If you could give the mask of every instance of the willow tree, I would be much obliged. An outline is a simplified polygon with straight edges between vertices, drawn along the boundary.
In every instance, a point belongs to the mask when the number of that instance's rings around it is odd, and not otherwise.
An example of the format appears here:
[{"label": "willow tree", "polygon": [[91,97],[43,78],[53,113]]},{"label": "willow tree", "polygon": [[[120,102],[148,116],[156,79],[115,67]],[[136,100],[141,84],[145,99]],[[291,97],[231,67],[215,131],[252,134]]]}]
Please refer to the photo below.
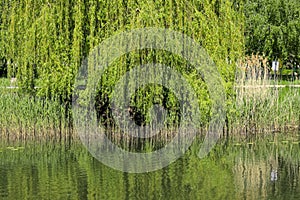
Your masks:
[{"label": "willow tree", "polygon": [[[217,65],[226,86],[228,97],[231,97],[233,84],[235,75],[234,74],[236,64],[235,61],[243,56],[244,44],[243,32],[244,30],[243,5],[238,2],[233,3],[229,0],[213,1],[181,1],[177,0],[169,1],[149,1],[146,3],[138,3],[130,1],[120,1],[100,2],[99,7],[103,8],[106,4],[110,11],[105,14],[98,14],[100,34],[95,34],[97,39],[94,41],[101,41],[116,32],[137,28],[150,27],[154,27],[169,28],[184,33],[199,42],[208,52]],[[190,68],[189,64],[183,60],[166,52],[161,52],[145,50],[143,51],[133,52],[119,59],[108,71],[102,78],[101,86],[98,88],[103,88],[98,97],[100,104],[99,109],[104,113],[109,113],[109,106],[108,99],[117,80],[127,71],[137,65],[145,64],[151,62],[158,62],[173,67],[184,75],[192,86],[194,87],[199,98],[199,102],[203,117],[202,119],[205,123],[209,118],[210,106],[211,104],[205,82],[197,74],[194,67]],[[146,90],[140,90],[133,102],[134,118],[142,118],[143,121],[145,117],[137,116],[135,114],[144,116],[149,108],[151,99],[148,95],[156,95],[162,91],[162,88],[156,87]],[[157,101],[151,103],[162,104],[165,98],[169,100],[168,109],[175,106],[176,101],[171,93],[164,93],[164,97]],[[134,84],[134,80],[128,80],[128,84]]]},{"label": "willow tree", "polygon": [[[39,1],[29,0],[4,0],[1,4],[1,41],[0,56],[9,61],[8,70],[8,76],[18,76],[21,91],[51,98],[58,99],[62,102],[70,102],[73,89],[74,78],[81,63],[91,50],[102,41],[118,32],[135,28],[152,27],[168,28],[185,34],[191,37],[203,46],[217,65],[226,86],[228,96],[230,96],[234,78],[235,61],[243,56],[244,41],[243,37],[244,27],[243,7],[240,1],[220,0],[155,0],[146,1],[126,0],[82,0],[74,2],[69,0],[59,0],[53,1],[43,0]],[[195,68],[191,67],[187,62],[168,53],[145,50],[131,53],[122,57],[112,65],[102,78],[99,94],[100,102],[108,101],[116,81],[126,72],[136,65],[154,61],[171,66],[182,73],[194,88],[199,98],[199,104],[205,115],[209,115],[209,108],[210,104],[209,95],[204,82],[196,73]],[[145,91],[141,90],[134,102],[135,107],[144,107],[146,110],[151,98],[145,98]],[[164,95],[160,101],[174,102],[168,104],[170,108],[175,104],[174,95],[164,91]],[[159,87],[149,88],[148,94],[155,95],[165,90]],[[144,98],[148,103],[141,103]]]}]

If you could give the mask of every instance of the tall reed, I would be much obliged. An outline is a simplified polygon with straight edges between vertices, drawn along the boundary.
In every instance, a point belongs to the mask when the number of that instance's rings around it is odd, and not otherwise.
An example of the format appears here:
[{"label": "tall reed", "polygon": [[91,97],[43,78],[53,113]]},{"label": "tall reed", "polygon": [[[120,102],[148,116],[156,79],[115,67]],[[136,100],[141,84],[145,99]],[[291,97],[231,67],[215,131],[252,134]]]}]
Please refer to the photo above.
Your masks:
[{"label": "tall reed", "polygon": [[0,136],[3,136],[11,138],[19,138],[42,137],[51,137],[55,136],[59,138],[61,137],[65,137],[69,131],[70,126],[70,118],[66,118],[66,110],[63,104],[56,100],[45,99],[31,96],[29,95],[20,94],[16,91],[7,91],[7,89],[1,89],[0,108]]},{"label": "tall reed", "polygon": [[291,88],[277,84],[279,83],[273,80],[270,74],[270,67],[266,58],[257,54],[246,57],[245,60],[240,62],[237,67],[235,91],[236,95],[236,101],[234,105],[235,112],[233,115],[231,123],[231,130],[233,133],[244,134],[267,132],[281,131],[294,128],[298,128],[300,112],[299,105],[300,95],[300,90],[296,88]]}]

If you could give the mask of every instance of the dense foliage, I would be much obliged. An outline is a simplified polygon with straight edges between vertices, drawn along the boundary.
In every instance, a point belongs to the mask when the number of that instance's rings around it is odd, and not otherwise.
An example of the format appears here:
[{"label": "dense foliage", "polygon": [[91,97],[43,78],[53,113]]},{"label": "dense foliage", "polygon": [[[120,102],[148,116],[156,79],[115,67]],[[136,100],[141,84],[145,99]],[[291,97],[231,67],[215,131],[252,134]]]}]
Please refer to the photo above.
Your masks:
[{"label": "dense foliage", "polygon": [[[233,3],[229,0],[205,0],[201,1],[191,0],[167,0],[137,2],[133,0],[87,0],[73,1],[69,0],[47,1],[24,0],[20,1],[14,0],[3,0],[0,5],[1,20],[0,25],[0,56],[7,67],[8,77],[17,77],[19,86],[23,92],[27,92],[41,96],[53,98],[59,98],[62,102],[71,101],[74,79],[83,59],[87,56],[92,49],[105,39],[119,32],[135,28],[152,27],[158,27],[167,28],[184,33],[198,41],[208,52],[217,65],[226,85],[228,93],[230,92],[234,81],[235,62],[243,55],[244,39],[243,35],[244,29],[242,6],[237,2]],[[202,79],[195,75],[195,70],[191,70],[186,62],[164,52],[142,51],[133,53],[119,59],[102,78],[100,89],[99,102],[105,104],[109,98],[116,80],[135,65],[154,61],[172,66],[183,74],[195,89],[204,112],[204,117],[209,111],[209,99],[206,87]],[[163,88],[155,87],[149,90],[150,95],[155,95]],[[143,104],[150,104],[137,99],[135,102],[136,106]],[[162,98],[175,103],[168,91],[169,95]],[[147,102],[152,98],[145,97]],[[145,95],[145,90],[140,91]]]},{"label": "dense foliage", "polygon": [[246,47],[247,53],[264,53],[271,59],[275,59],[283,61],[284,63],[291,62],[291,60],[300,62],[300,0],[247,0],[245,4],[245,13],[246,25],[245,29],[246,41]]}]

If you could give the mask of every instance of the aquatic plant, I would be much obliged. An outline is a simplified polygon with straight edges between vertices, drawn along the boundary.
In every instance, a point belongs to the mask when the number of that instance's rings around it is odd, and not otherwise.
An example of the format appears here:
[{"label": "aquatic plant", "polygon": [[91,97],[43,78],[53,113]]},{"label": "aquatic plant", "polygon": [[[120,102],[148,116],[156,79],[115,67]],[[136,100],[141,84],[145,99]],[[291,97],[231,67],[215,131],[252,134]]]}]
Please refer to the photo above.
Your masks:
[{"label": "aquatic plant", "polygon": [[266,57],[257,54],[246,57],[244,61],[240,63],[237,70],[235,90],[236,94],[236,102],[233,106],[235,111],[232,116],[231,127],[231,131],[240,134],[264,133],[278,131],[282,131],[288,129],[297,129],[299,125],[299,118],[300,114],[299,109],[300,91],[298,87],[289,87],[286,85],[282,85],[278,84],[278,80],[273,80],[270,71],[271,70]]}]

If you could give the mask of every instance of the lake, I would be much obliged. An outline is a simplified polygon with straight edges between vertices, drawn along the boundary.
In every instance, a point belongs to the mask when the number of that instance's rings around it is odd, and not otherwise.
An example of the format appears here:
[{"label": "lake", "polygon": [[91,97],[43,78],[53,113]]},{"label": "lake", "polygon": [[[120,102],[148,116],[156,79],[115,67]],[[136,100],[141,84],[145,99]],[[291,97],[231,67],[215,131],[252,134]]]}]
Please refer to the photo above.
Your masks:
[{"label": "lake", "polygon": [[124,173],[110,168],[104,165],[99,161],[92,157],[80,140],[74,139],[59,141],[47,141],[43,140],[29,141],[9,141],[2,138],[0,144],[0,199],[137,199],[272,199],[300,199],[300,183],[299,179],[300,165],[300,147],[299,143],[300,137],[298,133],[291,134],[274,134],[262,137],[221,139],[208,156],[203,159],[198,158],[197,154],[200,144],[196,142],[192,145],[185,155],[170,165],[160,170],[147,173],[136,174]]}]

